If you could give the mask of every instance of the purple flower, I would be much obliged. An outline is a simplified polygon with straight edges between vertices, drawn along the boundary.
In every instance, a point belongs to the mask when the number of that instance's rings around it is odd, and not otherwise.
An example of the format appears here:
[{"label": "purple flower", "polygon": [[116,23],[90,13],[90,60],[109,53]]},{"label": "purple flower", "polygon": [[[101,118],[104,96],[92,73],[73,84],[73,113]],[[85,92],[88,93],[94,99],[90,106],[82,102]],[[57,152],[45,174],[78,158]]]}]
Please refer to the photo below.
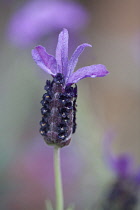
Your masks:
[{"label": "purple flower", "polygon": [[104,65],[99,64],[97,65],[93,65],[81,68],[74,72],[78,59],[80,55],[86,47],[91,47],[91,45],[85,43],[77,47],[70,60],[68,58],[68,33],[67,29],[63,29],[59,35],[58,42],[56,49],[56,56],[49,55],[46,51],[44,47],[40,46],[35,47],[32,51],[33,58],[39,67],[40,66],[47,73],[53,75],[53,82],[47,80],[45,87],[46,93],[43,95],[41,103],[42,105],[41,111],[42,115],[42,119],[40,123],[41,129],[40,127],[40,132],[47,144],[54,145],[54,144],[58,146],[62,147],[70,143],[72,133],[74,133],[76,129],[76,108],[77,90],[77,86],[73,87],[72,85],[82,79],[88,77],[101,77],[105,76],[109,73]]},{"label": "purple flower", "polygon": [[128,154],[124,154],[116,156],[112,153],[112,149],[110,148],[113,137],[112,133],[108,133],[105,137],[104,142],[105,143],[104,148],[104,152],[105,158],[107,161],[107,163],[112,170],[114,171],[116,176],[114,180],[111,184],[108,191],[105,194],[104,198],[104,202],[102,202],[102,208],[104,209],[113,210],[111,209],[123,210],[125,209],[130,210],[135,209],[138,203],[138,195],[140,187],[140,170],[135,168],[135,164],[132,157]]},{"label": "purple flower", "polygon": [[70,85],[74,83],[77,83],[78,81],[87,77],[92,77],[92,78],[105,76],[109,73],[104,65],[100,64],[88,66],[78,69],[75,73],[74,70],[75,68],[79,57],[86,47],[92,47],[92,46],[86,43],[79,45],[74,52],[70,60],[68,60],[68,39],[69,37],[67,29],[63,29],[59,35],[58,42],[56,49],[56,56],[49,55],[46,51],[44,47],[40,46],[34,47],[36,48],[32,50],[32,54],[33,58],[37,64],[39,66],[45,71],[55,77],[58,73],[60,73],[64,75],[65,81],[65,86]]},{"label": "purple flower", "polygon": [[76,31],[82,28],[88,21],[88,15],[86,9],[79,4],[74,2],[57,1],[41,0],[32,0],[28,2],[25,5],[15,13],[11,19],[8,27],[8,31],[7,33],[10,40],[14,43],[18,45],[25,46],[35,43],[39,38],[45,36],[43,35],[48,35],[55,31],[57,31],[64,27],[68,27],[66,28],[73,30],[71,31]]},{"label": "purple flower", "polygon": [[111,144],[113,138],[112,133],[108,133],[110,134],[106,135],[105,140],[104,150],[105,158],[107,161],[107,163],[112,170],[114,171],[117,176],[123,179],[126,178],[131,179],[138,184],[140,184],[140,169],[136,169],[135,167],[135,163],[132,157],[127,153],[125,154],[126,153],[117,156],[112,153]]}]

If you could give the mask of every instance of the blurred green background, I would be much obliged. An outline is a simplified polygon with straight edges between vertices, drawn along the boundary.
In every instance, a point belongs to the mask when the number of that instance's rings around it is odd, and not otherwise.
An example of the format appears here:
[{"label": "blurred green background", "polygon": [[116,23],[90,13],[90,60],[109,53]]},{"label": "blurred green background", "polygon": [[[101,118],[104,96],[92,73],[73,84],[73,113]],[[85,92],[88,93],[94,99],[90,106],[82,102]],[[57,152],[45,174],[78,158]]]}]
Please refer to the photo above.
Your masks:
[{"label": "blurred green background", "polygon": [[[120,0],[116,1],[106,0],[96,0],[84,1],[79,1],[87,10],[90,16],[90,21],[81,32],[82,42],[88,42],[94,46],[90,49],[86,49],[79,61],[78,67],[100,63],[105,65],[110,72],[108,76],[104,78],[87,78],[78,83],[78,103],[77,122],[78,126],[77,131],[73,136],[71,144],[66,148],[61,149],[65,160],[65,168],[63,168],[63,177],[69,167],[69,173],[65,179],[65,204],[75,203],[77,209],[95,209],[102,198],[106,188],[111,181],[115,176],[105,162],[103,156],[103,142],[104,136],[111,128],[116,135],[112,150],[117,154],[125,152],[131,153],[135,160],[136,166],[140,166],[140,140],[140,81],[139,83],[140,74],[140,1],[134,0]],[[31,56],[31,49],[35,46],[33,45],[24,48],[13,45],[7,38],[6,32],[11,16],[26,2],[14,0],[8,1],[0,0],[0,12],[1,16],[0,23],[0,63],[1,67],[0,84],[1,101],[0,120],[0,210],[44,210],[44,202],[45,198],[53,200],[54,193],[50,185],[46,184],[52,181],[52,188],[54,188],[53,183],[53,176],[49,172],[49,166],[46,171],[42,170],[47,165],[52,165],[52,160],[48,155],[38,161],[39,156],[46,153],[52,155],[52,148],[45,144],[39,133],[39,122],[41,118],[40,109],[41,108],[40,101],[44,92],[43,88],[46,80],[51,78],[36,66]],[[81,37],[73,47],[76,48],[81,42]],[[52,53],[55,49],[56,41],[55,39],[53,46]],[[57,40],[58,33],[52,34]],[[40,44],[40,39],[36,44]],[[28,156],[30,160],[28,166]],[[39,148],[39,154],[36,148]],[[43,175],[43,184],[41,183]],[[40,171],[37,177],[38,170]]]}]

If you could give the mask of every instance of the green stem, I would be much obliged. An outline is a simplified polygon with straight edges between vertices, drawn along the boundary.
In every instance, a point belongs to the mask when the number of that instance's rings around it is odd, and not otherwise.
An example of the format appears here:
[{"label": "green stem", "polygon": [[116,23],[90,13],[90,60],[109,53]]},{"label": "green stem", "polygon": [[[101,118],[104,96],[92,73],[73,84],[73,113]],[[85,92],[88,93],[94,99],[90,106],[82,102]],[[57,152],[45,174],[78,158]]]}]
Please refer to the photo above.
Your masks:
[{"label": "green stem", "polygon": [[55,183],[56,199],[56,210],[63,210],[64,208],[63,192],[62,186],[61,173],[60,158],[60,147],[59,149],[56,145],[54,148],[54,163],[55,179]]}]

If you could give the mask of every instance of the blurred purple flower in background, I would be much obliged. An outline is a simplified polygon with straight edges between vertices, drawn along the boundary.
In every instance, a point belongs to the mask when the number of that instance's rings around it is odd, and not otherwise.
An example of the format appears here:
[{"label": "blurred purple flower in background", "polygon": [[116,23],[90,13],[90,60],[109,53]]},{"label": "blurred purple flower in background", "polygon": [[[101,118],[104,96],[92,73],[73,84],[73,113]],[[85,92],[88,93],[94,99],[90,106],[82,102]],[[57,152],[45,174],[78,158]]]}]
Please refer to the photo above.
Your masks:
[{"label": "blurred purple flower in background", "polygon": [[140,184],[140,168],[138,169],[135,168],[135,162],[134,162],[132,157],[128,154],[122,154],[117,156],[112,153],[111,144],[111,143],[113,140],[113,134],[109,133],[105,138],[104,144],[105,142],[104,150],[105,158],[107,161],[107,163],[109,166],[115,173],[118,177],[126,178],[129,177],[135,179],[133,180]]},{"label": "blurred purple flower in background", "polygon": [[76,31],[80,29],[87,23],[88,19],[88,15],[86,9],[79,4],[74,2],[70,2],[42,0],[35,0],[27,2],[21,9],[20,9],[14,14],[10,21],[8,28],[8,36],[9,38],[14,44],[22,46],[26,46],[34,43],[42,37],[42,36],[51,34],[51,33],[59,30],[65,27],[69,29],[71,29],[71,31]]},{"label": "blurred purple flower in background", "polygon": [[105,193],[104,200],[103,204],[101,209],[106,210],[133,210],[137,207],[138,203],[138,193],[140,189],[140,170],[136,170],[135,167],[132,157],[128,154],[119,155],[117,156],[113,155],[113,154],[110,147],[113,137],[112,133],[108,133],[110,134],[106,135],[104,143],[105,143],[104,148],[105,159],[107,160],[107,163],[112,170],[114,171],[116,176],[114,180],[111,184],[109,188],[108,192]]}]

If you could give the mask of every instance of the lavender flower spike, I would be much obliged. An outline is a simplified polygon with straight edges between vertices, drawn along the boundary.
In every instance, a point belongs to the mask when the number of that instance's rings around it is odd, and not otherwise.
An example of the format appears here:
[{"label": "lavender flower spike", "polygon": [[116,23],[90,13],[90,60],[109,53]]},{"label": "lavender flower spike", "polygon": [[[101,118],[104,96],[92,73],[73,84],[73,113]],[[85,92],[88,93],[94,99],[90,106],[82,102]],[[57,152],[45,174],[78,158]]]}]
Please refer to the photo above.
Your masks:
[{"label": "lavender flower spike", "polygon": [[107,210],[123,210],[128,209],[126,210],[131,210],[136,208],[138,203],[138,197],[140,190],[140,168],[136,166],[134,159],[130,154],[126,153],[118,155],[113,154],[112,150],[111,145],[113,138],[113,133],[107,133],[104,140],[104,158],[111,169],[114,173],[115,177],[115,181],[110,185],[109,191],[105,194],[105,198],[103,203],[102,201],[102,209]]},{"label": "lavender flower spike", "polygon": [[45,90],[48,92],[43,95],[43,99],[41,102],[43,106],[41,110],[43,117],[40,123],[41,127],[40,132],[44,137],[45,141],[49,144],[55,144],[61,147],[69,144],[71,137],[72,133],[74,133],[76,129],[76,106],[77,90],[77,86],[72,87],[73,84],[78,82],[78,81],[87,77],[101,77],[105,76],[109,73],[104,65],[100,64],[96,65],[93,65],[81,68],[74,72],[79,57],[86,47],[91,47],[91,45],[85,43],[77,47],[70,60],[68,58],[68,37],[69,37],[67,29],[63,29],[59,35],[58,39],[58,43],[56,49],[56,56],[49,55],[46,51],[44,47],[40,46],[35,47],[32,51],[33,58],[37,64],[39,66],[45,71],[53,76],[53,81],[47,81],[46,83]]}]

